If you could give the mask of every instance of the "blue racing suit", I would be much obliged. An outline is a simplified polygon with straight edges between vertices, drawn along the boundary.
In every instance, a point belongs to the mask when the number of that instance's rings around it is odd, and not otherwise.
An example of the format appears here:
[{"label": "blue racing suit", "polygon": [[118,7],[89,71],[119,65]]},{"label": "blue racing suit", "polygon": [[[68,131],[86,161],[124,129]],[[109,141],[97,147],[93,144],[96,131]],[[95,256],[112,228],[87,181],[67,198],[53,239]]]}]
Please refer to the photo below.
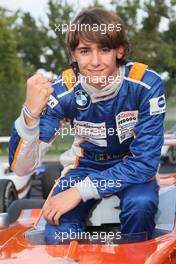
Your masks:
[{"label": "blue racing suit", "polygon": [[[139,63],[128,62],[121,70],[121,80],[116,89],[107,94],[92,94],[81,82],[78,75],[73,75],[73,84],[68,83],[61,75],[52,83],[54,91],[50,97],[47,107],[41,116],[39,124],[31,128],[27,127],[24,120],[23,114],[15,121],[9,146],[9,160],[12,170],[21,175],[34,170],[40,158],[40,147],[39,140],[47,144],[52,141],[57,134],[62,135],[63,130],[59,126],[61,120],[68,117],[72,126],[71,132],[75,137],[72,148],[61,156],[61,161],[64,166],[63,176],[59,184],[54,191],[54,195],[74,185],[81,194],[82,201],[77,207],[62,216],[58,226],[47,224],[45,230],[46,243],[60,243],[57,233],[74,231],[78,233],[84,230],[86,217],[96,200],[114,194],[120,198],[121,215],[121,233],[129,235],[129,241],[143,240],[151,237],[155,225],[154,218],[158,204],[158,187],[155,180],[160,160],[160,154],[163,143],[163,124],[165,108],[165,100],[163,82],[157,73]],[[131,235],[142,232],[146,235],[134,240]],[[143,68],[141,76],[137,75]]]}]

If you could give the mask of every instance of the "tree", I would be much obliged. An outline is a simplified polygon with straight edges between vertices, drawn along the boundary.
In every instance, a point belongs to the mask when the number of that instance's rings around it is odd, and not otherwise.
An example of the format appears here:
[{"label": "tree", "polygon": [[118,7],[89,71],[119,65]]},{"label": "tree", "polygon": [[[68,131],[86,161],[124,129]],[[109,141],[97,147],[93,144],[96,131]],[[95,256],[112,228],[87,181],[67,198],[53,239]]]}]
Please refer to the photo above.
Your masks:
[{"label": "tree", "polygon": [[[22,102],[24,90],[24,83],[22,65],[21,60],[18,58],[16,50],[16,43],[15,36],[11,27],[13,21],[12,17],[1,16],[0,21],[0,29],[1,27],[0,34],[0,135],[2,136],[9,135],[11,130],[12,122],[16,119],[19,114]],[[1,15],[6,13],[0,9]]]},{"label": "tree", "polygon": [[47,48],[45,56],[46,60],[46,65],[45,69],[51,71],[52,71],[57,74],[63,70],[64,68],[68,67],[68,56],[65,44],[65,33],[69,24],[69,22],[71,18],[73,10],[71,6],[66,2],[68,1],[56,0],[49,0],[48,5],[48,14],[47,12],[49,22],[47,27],[46,28],[46,33],[48,33],[48,37],[46,45]]},{"label": "tree", "polygon": [[174,19],[170,19],[168,30],[164,32],[163,37],[163,42],[168,44],[167,45],[169,46],[169,50],[162,51],[171,55],[167,57],[167,63],[165,63],[165,70],[168,74],[168,79],[166,83],[167,91],[167,93],[171,100],[171,102],[175,107],[176,95],[176,53],[176,44],[175,46],[176,40],[176,34],[175,36],[176,28],[176,18],[172,18]]},{"label": "tree", "polygon": [[[120,15],[125,22],[128,33],[131,49],[131,57],[135,62],[135,60],[140,61],[149,65],[149,67],[154,69],[161,74],[165,71],[168,75],[168,80],[165,80],[166,92],[167,98],[173,96],[174,87],[174,83],[176,83],[176,59],[175,61],[176,54],[176,50],[175,46],[176,38],[175,34],[176,26],[175,9],[174,11],[175,0],[170,3],[169,1],[157,0],[159,1],[149,0],[140,1],[138,0],[133,0],[119,1],[115,0],[111,2],[115,7],[117,15]],[[169,25],[168,30],[162,30],[161,27],[163,18],[167,19]],[[143,13],[140,18],[140,14]]]},{"label": "tree", "polygon": [[42,60],[42,56],[44,56],[44,51],[46,39],[46,33],[40,24],[40,27],[36,22],[34,18],[28,12],[26,13],[19,12],[19,16],[17,16],[21,19],[17,19],[21,22],[16,23],[15,30],[16,37],[17,41],[17,50],[19,55],[23,61],[23,65],[26,73],[26,77],[35,73],[35,71],[39,69],[40,68],[44,68],[45,66],[44,62]]},{"label": "tree", "polygon": [[48,24],[40,22],[36,23],[35,19],[28,13],[20,12],[20,20],[16,26],[15,31],[17,38],[17,46],[18,52],[23,61],[24,67],[26,70],[26,76],[33,74],[37,70],[41,68],[54,73],[58,74],[63,68],[67,67],[68,63],[68,57],[66,48],[65,43],[65,32],[62,31],[62,29],[66,29],[69,23],[72,12],[72,7],[66,1],[58,0],[48,0],[48,9],[47,13],[48,19]]}]

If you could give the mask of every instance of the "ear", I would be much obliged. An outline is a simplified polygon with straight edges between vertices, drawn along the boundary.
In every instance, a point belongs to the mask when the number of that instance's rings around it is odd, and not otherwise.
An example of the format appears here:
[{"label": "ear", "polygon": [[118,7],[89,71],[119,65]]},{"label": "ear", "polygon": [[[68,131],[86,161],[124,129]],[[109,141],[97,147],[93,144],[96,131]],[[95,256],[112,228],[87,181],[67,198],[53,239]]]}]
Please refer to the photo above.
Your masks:
[{"label": "ear", "polygon": [[125,52],[125,51],[123,46],[119,46],[121,47],[117,48],[117,54],[116,52],[117,59],[120,59],[124,56]]}]

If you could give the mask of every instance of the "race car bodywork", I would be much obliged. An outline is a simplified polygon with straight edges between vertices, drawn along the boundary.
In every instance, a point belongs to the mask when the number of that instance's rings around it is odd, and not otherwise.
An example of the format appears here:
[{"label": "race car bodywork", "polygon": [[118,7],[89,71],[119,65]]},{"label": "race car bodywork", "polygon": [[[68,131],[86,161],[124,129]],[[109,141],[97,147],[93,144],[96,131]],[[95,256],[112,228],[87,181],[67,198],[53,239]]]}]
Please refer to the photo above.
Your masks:
[{"label": "race car bodywork", "polygon": [[[0,222],[1,226],[0,237],[0,259],[5,263],[13,264],[28,263],[39,261],[43,264],[48,263],[69,263],[92,264],[96,263],[107,264],[117,263],[154,264],[163,264],[176,263],[176,227],[174,223],[175,221],[176,192],[175,181],[176,174],[173,173],[165,176],[160,178],[160,202],[156,224],[156,229],[161,227],[164,232],[160,232],[152,239],[144,242],[134,243],[124,243],[123,244],[119,236],[119,242],[112,239],[112,235],[102,241],[100,236],[94,240],[92,236],[87,240],[74,239],[69,243],[57,245],[45,245],[42,237],[44,225],[44,221],[42,218],[35,230],[35,225],[41,212],[41,209],[32,209],[22,210],[19,217],[14,216],[14,209],[12,215],[10,216],[11,212],[9,211],[5,214],[0,214]],[[172,212],[172,216],[169,220],[171,213],[170,214],[170,208]],[[28,200],[33,208],[32,201]],[[8,221],[13,222],[9,225]],[[16,211],[18,206],[15,205]],[[108,200],[112,198],[104,198]],[[108,213],[112,213],[110,209]],[[17,202],[23,202],[21,200]],[[41,205],[35,207],[41,207]]]},{"label": "race car bodywork", "polygon": [[34,173],[32,173],[22,176],[22,177],[17,175],[13,172],[10,171],[8,162],[1,162],[0,165],[0,212],[5,212],[10,205],[14,200],[21,199],[25,198],[31,189],[32,179],[34,175],[39,175],[37,174],[42,173],[45,171],[45,167],[42,165],[40,165],[36,168]]}]

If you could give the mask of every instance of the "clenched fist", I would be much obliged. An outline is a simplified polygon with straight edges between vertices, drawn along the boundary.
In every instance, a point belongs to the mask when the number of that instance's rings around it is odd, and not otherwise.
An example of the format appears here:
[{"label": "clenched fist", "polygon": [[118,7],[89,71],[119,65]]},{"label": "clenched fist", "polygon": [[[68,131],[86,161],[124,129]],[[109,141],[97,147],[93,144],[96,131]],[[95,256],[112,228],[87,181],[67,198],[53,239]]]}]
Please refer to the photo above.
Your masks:
[{"label": "clenched fist", "polygon": [[[53,89],[51,86],[51,84],[52,78],[46,77],[41,74],[35,74],[35,75],[31,77],[27,80],[27,84],[26,99],[25,104],[33,115],[37,117],[39,117],[43,110],[47,104],[50,96],[53,91]],[[31,126],[35,124],[36,120],[33,120],[24,114],[27,125]]]}]

